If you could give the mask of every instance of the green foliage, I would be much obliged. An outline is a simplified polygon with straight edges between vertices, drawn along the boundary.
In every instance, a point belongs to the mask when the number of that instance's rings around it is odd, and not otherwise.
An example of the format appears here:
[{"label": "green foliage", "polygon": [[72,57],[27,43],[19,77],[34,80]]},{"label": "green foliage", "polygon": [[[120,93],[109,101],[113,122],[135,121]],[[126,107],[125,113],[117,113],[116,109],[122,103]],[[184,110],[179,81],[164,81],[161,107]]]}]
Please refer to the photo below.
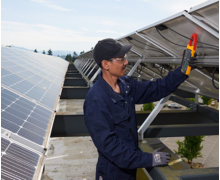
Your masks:
[{"label": "green foliage", "polygon": [[143,104],[143,108],[141,108],[141,111],[146,111],[151,110],[151,112],[154,108],[154,105],[152,101],[151,103]]},{"label": "green foliage", "polygon": [[36,53],[38,53],[36,48],[34,51]]},{"label": "green foliage", "polygon": [[211,100],[212,99],[204,96],[201,96],[202,100],[203,100],[203,104],[209,105],[209,103]]},{"label": "green foliage", "polygon": [[188,98],[189,100],[195,102],[195,98]]},{"label": "green foliage", "polygon": [[76,52],[74,50],[72,59],[73,63],[75,61],[77,56],[78,56]]},{"label": "green foliage", "polygon": [[71,54],[67,54],[65,60],[68,60],[66,61],[71,62],[73,60]]},{"label": "green foliage", "polygon": [[79,53],[81,54],[80,55],[84,53],[84,51],[83,51]]},{"label": "green foliage", "polygon": [[202,157],[201,151],[203,148],[203,146],[201,146],[201,142],[205,140],[202,139],[206,136],[188,136],[190,137],[185,137],[185,138],[181,143],[179,140],[176,142],[178,145],[178,151],[176,151],[174,150],[176,154],[180,155],[182,159],[183,158],[185,158],[189,161],[187,162],[191,162],[191,168],[192,166],[192,160],[195,158]]},{"label": "green foliage", "polygon": [[48,55],[51,55],[52,57],[52,52],[50,48],[48,51]]},{"label": "green foliage", "polygon": [[6,45],[6,47],[12,47],[10,45]]}]

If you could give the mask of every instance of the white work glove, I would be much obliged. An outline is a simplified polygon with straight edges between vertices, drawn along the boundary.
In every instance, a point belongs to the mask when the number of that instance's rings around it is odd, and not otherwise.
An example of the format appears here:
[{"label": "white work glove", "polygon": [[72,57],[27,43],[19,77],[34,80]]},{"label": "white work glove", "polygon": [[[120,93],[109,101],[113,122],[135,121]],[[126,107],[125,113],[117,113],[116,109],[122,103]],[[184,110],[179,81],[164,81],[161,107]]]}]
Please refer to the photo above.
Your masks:
[{"label": "white work glove", "polygon": [[164,152],[160,152],[158,151],[162,151],[165,147],[166,146],[159,148],[153,151],[152,154],[153,157],[152,164],[153,167],[158,166],[164,166],[168,165],[168,164],[170,160],[171,155],[168,153]]}]

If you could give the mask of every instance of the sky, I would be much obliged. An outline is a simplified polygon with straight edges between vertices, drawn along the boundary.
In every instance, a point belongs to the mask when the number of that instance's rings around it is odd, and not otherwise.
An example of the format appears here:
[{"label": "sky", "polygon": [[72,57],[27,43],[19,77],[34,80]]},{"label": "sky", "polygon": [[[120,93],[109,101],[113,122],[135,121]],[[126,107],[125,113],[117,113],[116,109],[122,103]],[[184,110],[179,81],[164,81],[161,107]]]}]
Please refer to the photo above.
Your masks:
[{"label": "sky", "polygon": [[98,40],[106,38],[118,38],[125,35],[173,15],[184,10],[188,10],[193,7],[206,1],[207,0],[123,0],[61,0],[1,0],[1,45],[12,45],[22,47],[29,49],[45,50],[46,51],[51,48],[53,50],[78,51],[76,52],[87,51],[94,47]]}]

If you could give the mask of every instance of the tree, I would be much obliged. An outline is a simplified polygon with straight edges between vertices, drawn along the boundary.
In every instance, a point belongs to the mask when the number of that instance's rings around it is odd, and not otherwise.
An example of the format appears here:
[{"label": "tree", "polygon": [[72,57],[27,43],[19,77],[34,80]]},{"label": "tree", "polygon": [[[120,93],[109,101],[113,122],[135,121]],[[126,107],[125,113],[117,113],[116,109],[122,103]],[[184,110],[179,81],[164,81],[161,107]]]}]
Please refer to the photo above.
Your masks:
[{"label": "tree", "polygon": [[36,53],[38,53],[36,48],[34,51]]},{"label": "tree", "polygon": [[11,45],[6,45],[6,47],[11,47]]},{"label": "tree", "polygon": [[50,48],[48,51],[48,55],[51,55],[52,57],[52,52]]},{"label": "tree", "polygon": [[72,59],[74,63],[74,61],[75,61],[77,56],[78,56],[76,52],[74,50],[73,55]]},{"label": "tree", "polygon": [[68,60],[66,61],[71,62],[72,60],[72,58],[71,54],[67,54],[65,60]]},{"label": "tree", "polygon": [[76,52],[74,51],[73,55],[76,56],[78,56]]},{"label": "tree", "polygon": [[191,169],[192,167],[192,162],[194,158],[202,157],[201,151],[203,148],[203,146],[201,146],[201,142],[205,140],[202,139],[206,136],[188,136],[190,137],[185,137],[185,138],[181,143],[179,140],[176,142],[178,145],[178,151],[174,150],[176,154],[180,155],[182,157],[180,158],[185,158],[187,159],[190,164],[191,162]]},{"label": "tree", "polygon": [[42,53],[42,54],[46,54],[44,49]]},{"label": "tree", "polygon": [[56,56],[61,57],[59,55]]},{"label": "tree", "polygon": [[80,55],[84,53],[84,51],[83,51],[79,53],[81,54]]},{"label": "tree", "polygon": [[154,105],[152,101],[151,103],[149,103],[143,104],[143,108],[141,108],[141,111],[146,111],[151,110],[151,112],[154,108]]},{"label": "tree", "polygon": [[91,47],[91,50],[93,50],[93,47]]}]

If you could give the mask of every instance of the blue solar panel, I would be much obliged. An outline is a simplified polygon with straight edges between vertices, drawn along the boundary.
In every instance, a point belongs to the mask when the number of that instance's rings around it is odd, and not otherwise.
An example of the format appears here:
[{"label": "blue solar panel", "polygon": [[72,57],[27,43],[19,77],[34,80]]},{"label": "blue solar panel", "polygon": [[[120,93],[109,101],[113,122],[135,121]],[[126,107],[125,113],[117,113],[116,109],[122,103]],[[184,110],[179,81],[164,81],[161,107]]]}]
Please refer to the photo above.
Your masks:
[{"label": "blue solar panel", "polygon": [[[52,127],[50,126],[54,117],[54,112],[57,100],[58,100],[64,77],[69,63],[59,58],[40,54],[31,52],[2,47],[1,76],[2,81],[1,94],[1,127],[9,131],[14,135],[9,137],[12,138],[17,137],[13,140],[2,138],[1,148],[2,154],[1,162],[2,160],[1,177],[3,179],[25,179],[23,180],[35,178],[36,169],[39,164],[40,155],[27,147],[37,148],[34,150],[42,152],[46,145],[49,137],[49,133]],[[38,150],[42,147],[42,151]]]}]

